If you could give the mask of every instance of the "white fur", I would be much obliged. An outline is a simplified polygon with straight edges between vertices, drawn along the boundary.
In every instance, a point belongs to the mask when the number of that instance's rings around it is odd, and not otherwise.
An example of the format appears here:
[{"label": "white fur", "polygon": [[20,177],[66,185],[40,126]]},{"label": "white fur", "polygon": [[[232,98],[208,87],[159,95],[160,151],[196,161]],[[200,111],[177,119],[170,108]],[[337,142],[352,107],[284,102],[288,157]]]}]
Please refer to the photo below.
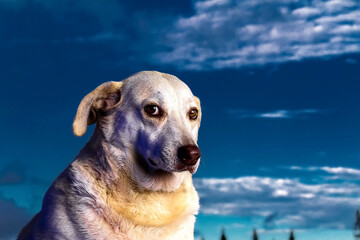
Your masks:
[{"label": "white fur", "polygon": [[[198,196],[192,183],[191,174],[195,172],[200,162],[190,168],[182,164],[177,157],[177,149],[184,145],[196,145],[201,116],[200,103],[187,86],[177,78],[171,75],[158,72],[140,72],[121,82],[112,82],[104,83],[86,96],[80,104],[73,126],[75,135],[81,136],[85,133],[87,124],[98,122],[93,136],[72,163],[54,182],[45,195],[42,209],[22,231],[17,239],[78,239],[177,240],[192,240],[195,220],[199,207]],[[160,119],[144,113],[144,106],[155,103],[165,113]],[[194,120],[189,118],[190,109],[198,109],[198,118]]]}]

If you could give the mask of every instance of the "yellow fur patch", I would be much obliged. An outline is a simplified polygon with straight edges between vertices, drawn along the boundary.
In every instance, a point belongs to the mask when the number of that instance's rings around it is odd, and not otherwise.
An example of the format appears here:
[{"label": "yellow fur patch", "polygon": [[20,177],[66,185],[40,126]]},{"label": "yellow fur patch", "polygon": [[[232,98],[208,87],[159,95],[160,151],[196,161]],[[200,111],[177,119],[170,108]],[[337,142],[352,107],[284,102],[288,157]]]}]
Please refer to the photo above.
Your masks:
[{"label": "yellow fur patch", "polygon": [[188,174],[178,190],[171,192],[163,192],[141,191],[136,190],[126,178],[121,178],[122,181],[115,191],[108,191],[105,196],[108,207],[135,224],[135,225],[139,225],[151,227],[160,227],[171,223],[179,219],[183,216],[187,216],[192,209],[194,202],[198,201],[196,192],[192,183],[191,175]]}]

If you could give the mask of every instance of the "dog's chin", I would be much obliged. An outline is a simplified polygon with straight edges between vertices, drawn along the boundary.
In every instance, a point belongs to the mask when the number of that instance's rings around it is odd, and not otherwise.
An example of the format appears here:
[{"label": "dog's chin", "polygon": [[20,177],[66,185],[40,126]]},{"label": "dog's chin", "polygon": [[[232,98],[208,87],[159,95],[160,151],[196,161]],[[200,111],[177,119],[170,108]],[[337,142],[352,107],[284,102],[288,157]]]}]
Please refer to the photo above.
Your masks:
[{"label": "dog's chin", "polygon": [[197,163],[196,165],[190,166],[178,165],[174,171],[175,172],[180,172],[187,171],[191,173],[192,174],[196,173],[199,164]]},{"label": "dog's chin", "polygon": [[135,181],[137,182],[139,186],[147,190],[154,191],[161,191],[170,192],[174,191],[179,188],[185,177],[189,172],[192,174],[196,172],[198,166],[188,167],[178,166],[174,170],[170,169],[163,169],[158,166],[152,159],[147,159],[143,158],[140,154],[136,154],[136,163],[133,170],[137,173],[134,174],[136,177]]},{"label": "dog's chin", "polygon": [[193,174],[197,171],[198,165],[198,164],[191,166],[186,166],[182,164],[178,164],[172,168],[161,168],[155,161],[150,158],[146,160],[145,159],[141,157],[142,158],[141,162],[144,162],[144,164],[142,164],[149,175],[159,175],[168,173],[182,172],[187,171]]}]

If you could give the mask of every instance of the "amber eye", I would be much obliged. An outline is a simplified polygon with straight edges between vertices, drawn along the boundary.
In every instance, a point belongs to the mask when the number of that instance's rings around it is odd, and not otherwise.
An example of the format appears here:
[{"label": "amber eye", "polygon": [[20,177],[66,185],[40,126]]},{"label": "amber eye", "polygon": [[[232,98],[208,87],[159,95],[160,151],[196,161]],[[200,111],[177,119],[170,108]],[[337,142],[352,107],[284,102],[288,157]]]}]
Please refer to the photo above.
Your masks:
[{"label": "amber eye", "polygon": [[161,114],[160,108],[158,106],[154,105],[146,105],[144,108],[144,110],[148,115],[153,116],[160,116]]},{"label": "amber eye", "polygon": [[191,109],[189,112],[189,116],[191,120],[196,120],[198,116],[198,110],[194,109]]}]

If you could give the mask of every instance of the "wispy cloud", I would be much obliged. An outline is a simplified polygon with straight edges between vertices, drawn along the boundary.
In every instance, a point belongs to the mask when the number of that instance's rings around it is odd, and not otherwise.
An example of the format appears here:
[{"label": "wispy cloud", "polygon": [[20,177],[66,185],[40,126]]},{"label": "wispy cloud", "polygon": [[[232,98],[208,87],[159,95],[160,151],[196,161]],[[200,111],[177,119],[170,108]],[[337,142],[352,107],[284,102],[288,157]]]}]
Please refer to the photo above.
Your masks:
[{"label": "wispy cloud", "polygon": [[283,0],[267,1],[256,1],[208,0],[202,1],[196,0],[194,4],[195,12],[193,16],[179,18],[174,27],[167,37],[167,44],[172,50],[153,55],[160,62],[173,64],[188,69],[210,69],[233,68],[244,66],[298,60],[311,57],[319,57],[351,53],[360,51],[360,5],[359,1],[349,0],[341,1],[337,0],[308,2]]},{"label": "wispy cloud", "polygon": [[325,171],[329,173],[336,174],[345,174],[356,175],[360,176],[360,170],[352,168],[336,167],[321,167],[321,170]]},{"label": "wispy cloud", "polygon": [[240,119],[249,118],[254,118],[275,119],[279,119],[300,118],[306,118],[310,116],[318,114],[323,111],[321,111],[316,109],[310,109],[288,110],[277,110],[262,112],[253,110],[241,109],[234,109],[230,108],[226,110],[229,114],[235,116],[235,117]]},{"label": "wispy cloud", "polygon": [[27,167],[22,163],[18,161],[14,162],[8,162],[0,171],[0,187],[1,185],[12,184],[18,184],[24,181],[26,177],[26,173]]},{"label": "wispy cloud", "polygon": [[80,43],[85,42],[98,42],[117,41],[123,41],[125,37],[126,36],[124,36],[120,34],[116,34],[112,32],[101,32],[94,35],[88,36],[80,36],[68,38],[60,39],[56,39],[52,40],[52,43],[56,44],[74,42]]},{"label": "wispy cloud", "polygon": [[288,225],[298,228],[335,228],[340,229],[352,227],[354,219],[354,213],[360,202],[360,186],[353,183],[337,183],[307,184],[302,182],[298,179],[286,179],[280,178],[258,177],[245,177],[221,179],[213,178],[195,179],[195,184],[200,195],[201,203],[201,210],[204,214],[227,215],[231,215],[256,217],[263,216],[265,220],[270,216],[276,216],[270,221],[279,227]]},{"label": "wispy cloud", "polygon": [[0,213],[3,215],[0,218],[0,239],[9,240],[16,239],[16,237],[20,231],[36,212],[40,209],[43,196],[50,183],[40,178],[36,175],[28,174],[28,166],[20,161],[11,161],[5,162],[4,166],[0,167]]},{"label": "wispy cloud", "polygon": [[[183,69],[211,69],[234,68],[250,65],[259,65],[268,63],[300,60],[305,58],[337,55],[360,52],[360,2],[353,0],[306,1],[277,0],[271,1],[249,0],[195,0],[192,7],[182,1],[149,5],[145,3],[135,14],[132,10],[135,3],[110,0],[105,2],[78,0],[75,5],[71,0],[62,1],[58,0],[48,1],[44,0],[22,1],[2,0],[0,4],[0,12],[3,11],[5,25],[17,24],[13,19],[25,19],[23,28],[17,28],[0,37],[0,43],[5,46],[22,44],[33,45],[41,45],[45,43],[62,44],[99,44],[116,52],[132,54],[131,59],[136,59],[153,64],[171,64]],[[37,29],[39,21],[52,22]],[[27,31],[27,29],[36,29],[36,31]]]},{"label": "wispy cloud", "polygon": [[314,166],[306,167],[294,166],[290,166],[289,168],[290,170],[303,171],[308,171],[312,172],[316,171],[320,171],[331,175],[332,176],[327,178],[329,179],[345,179],[360,180],[360,171],[359,169],[343,167],[338,167],[320,166],[322,167]]},{"label": "wispy cloud", "polygon": [[2,215],[0,219],[0,239],[15,239],[21,228],[25,226],[25,224],[29,221],[31,216],[26,212],[24,208],[17,206],[13,201],[9,200],[2,199],[0,195],[0,211]]},{"label": "wispy cloud", "polygon": [[347,58],[346,61],[347,63],[352,64],[357,64],[358,63],[356,59],[351,58]]}]

